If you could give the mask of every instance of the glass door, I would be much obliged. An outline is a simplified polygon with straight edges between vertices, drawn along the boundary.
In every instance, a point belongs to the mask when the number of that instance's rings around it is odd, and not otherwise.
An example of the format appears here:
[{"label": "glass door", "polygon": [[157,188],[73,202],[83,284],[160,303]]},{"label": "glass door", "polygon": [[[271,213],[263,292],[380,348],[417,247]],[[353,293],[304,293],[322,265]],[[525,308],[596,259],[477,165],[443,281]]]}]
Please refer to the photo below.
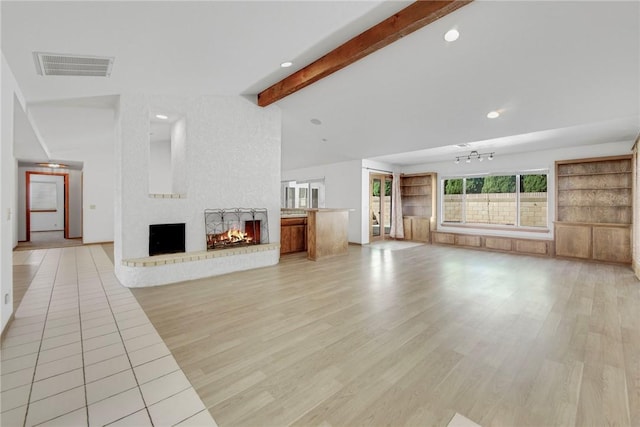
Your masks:
[{"label": "glass door", "polygon": [[392,177],[383,175],[372,174],[370,177],[370,201],[369,205],[370,229],[370,241],[375,241],[389,237],[391,222],[391,205]]},{"label": "glass door", "polygon": [[371,175],[370,180],[370,240],[373,241],[381,239],[381,232],[382,216],[380,188],[384,177],[376,175]]},{"label": "glass door", "polygon": [[384,229],[384,238],[389,238],[391,225],[392,198],[392,177],[388,176],[385,176],[384,181],[384,196],[382,199],[382,214]]}]

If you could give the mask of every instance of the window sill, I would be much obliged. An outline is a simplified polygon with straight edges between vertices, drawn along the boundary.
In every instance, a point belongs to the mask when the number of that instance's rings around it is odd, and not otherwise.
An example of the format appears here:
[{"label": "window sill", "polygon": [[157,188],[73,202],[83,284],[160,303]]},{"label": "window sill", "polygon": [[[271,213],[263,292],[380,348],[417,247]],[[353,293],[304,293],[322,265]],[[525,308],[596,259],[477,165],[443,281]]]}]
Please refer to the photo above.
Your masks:
[{"label": "window sill", "polygon": [[549,228],[535,227],[537,228],[529,227],[501,226],[492,225],[476,224],[469,224],[447,223],[440,223],[439,226],[445,228],[452,228],[464,230],[475,230],[484,232],[486,230],[490,231],[513,232],[531,233],[540,234],[547,234],[551,231]]}]

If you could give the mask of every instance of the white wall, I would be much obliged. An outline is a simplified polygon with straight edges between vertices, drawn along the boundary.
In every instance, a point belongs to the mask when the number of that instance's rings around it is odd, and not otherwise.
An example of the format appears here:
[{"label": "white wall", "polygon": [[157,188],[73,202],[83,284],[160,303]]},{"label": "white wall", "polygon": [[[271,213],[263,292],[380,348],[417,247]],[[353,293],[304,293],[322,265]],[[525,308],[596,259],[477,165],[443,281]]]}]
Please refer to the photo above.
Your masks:
[{"label": "white wall", "polygon": [[187,138],[186,122],[185,118],[181,118],[171,125],[171,155],[170,164],[172,176],[172,181],[171,192],[175,194],[181,194],[186,193],[188,186],[188,170],[187,147],[186,136]]},{"label": "white wall", "polygon": [[110,242],[114,241],[114,194],[115,190],[114,161],[114,141],[112,139],[92,149],[77,149],[58,153],[55,157],[73,161],[81,161],[83,165],[80,179],[69,186],[73,189],[82,188],[81,228],[76,236],[82,236],[83,244]]},{"label": "white wall", "polygon": [[[82,221],[82,195],[83,173],[77,170],[56,170],[55,173],[65,173],[69,175],[69,238],[76,238],[82,237],[82,232],[83,228]],[[51,173],[53,169],[40,167],[24,167],[22,166],[18,168],[17,184],[18,206],[17,204],[16,218],[19,241],[26,241],[26,172],[34,172]],[[36,179],[39,180],[48,175],[31,175],[32,180]],[[31,227],[31,231],[39,231],[34,229],[32,222]]]},{"label": "white wall", "polygon": [[170,139],[162,141],[156,141],[150,142],[149,178],[149,193],[156,194],[168,194],[172,193],[172,163],[171,159],[172,155]]},{"label": "white wall", "polygon": [[114,214],[115,182],[114,165],[115,159],[113,145],[113,140],[110,145],[101,152],[89,153],[84,153],[81,157],[84,161],[82,186],[83,192],[83,244],[109,242],[114,241]]},{"label": "white wall", "polygon": [[33,189],[33,183],[51,183],[55,184],[56,198],[56,208],[55,212],[31,212],[30,228],[32,232],[43,231],[57,231],[64,230],[64,177],[57,175],[32,175],[30,182]]},{"label": "white wall", "polygon": [[1,89],[0,93],[1,103],[0,108],[1,120],[0,133],[1,137],[0,144],[0,289],[0,310],[1,328],[3,332],[13,312],[13,272],[12,249],[17,244],[15,228],[16,192],[16,163],[13,152],[14,126],[14,110],[22,107],[24,112],[24,99],[16,80],[2,53],[0,71]]},{"label": "white wall", "polygon": [[[127,286],[144,286],[180,280],[182,267],[177,266],[161,275],[151,269],[134,271],[121,265],[121,260],[148,256],[148,236],[150,224],[173,223],[186,223],[186,252],[205,250],[204,209],[210,208],[256,207],[269,209],[269,238],[272,243],[279,242],[279,209],[281,114],[277,107],[261,108],[241,97],[220,97],[206,96],[196,97],[154,96],[138,94],[121,95],[118,111],[116,153],[116,172],[115,237],[114,246],[116,273],[121,282]],[[151,104],[156,109],[179,112],[186,120],[186,158],[184,198],[168,199],[150,198],[148,189],[149,145],[149,112]],[[275,253],[268,263],[277,263],[280,253]],[[246,263],[239,258],[235,269],[242,269]],[[210,269],[205,275],[216,275],[216,269]]]},{"label": "white wall", "polygon": [[[453,157],[450,161],[408,166],[402,168],[402,173],[436,172],[438,176],[438,192],[442,178],[492,172],[501,172],[510,173],[538,169],[545,169],[549,170],[548,187],[548,215],[549,233],[534,233],[493,230],[489,234],[516,236],[537,239],[553,239],[553,221],[555,217],[555,161],[560,160],[576,159],[605,156],[624,155],[629,155],[634,141],[624,141],[598,144],[508,155],[501,155],[497,151],[493,161],[465,163],[454,164]],[[465,233],[474,234],[488,234],[486,229],[480,229],[465,228]],[[438,230],[459,232],[459,229],[438,225]],[[438,206],[438,221],[441,221],[442,215]]]}]

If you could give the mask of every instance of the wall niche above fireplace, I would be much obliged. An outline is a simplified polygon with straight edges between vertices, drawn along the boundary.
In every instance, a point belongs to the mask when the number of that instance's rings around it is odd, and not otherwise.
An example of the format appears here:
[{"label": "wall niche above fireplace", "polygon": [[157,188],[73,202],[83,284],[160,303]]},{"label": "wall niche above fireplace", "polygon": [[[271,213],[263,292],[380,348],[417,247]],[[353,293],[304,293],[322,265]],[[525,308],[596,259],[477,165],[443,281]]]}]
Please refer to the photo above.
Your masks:
[{"label": "wall niche above fireplace", "polygon": [[166,111],[160,108],[151,108],[149,122],[149,171],[148,175],[149,195],[154,198],[184,198],[187,186],[186,179],[187,168],[186,163],[186,120],[184,115]]},{"label": "wall niche above fireplace", "polygon": [[232,208],[228,209],[205,209],[205,225],[207,250],[227,249],[236,247],[263,244],[269,243],[267,209],[259,208]]}]

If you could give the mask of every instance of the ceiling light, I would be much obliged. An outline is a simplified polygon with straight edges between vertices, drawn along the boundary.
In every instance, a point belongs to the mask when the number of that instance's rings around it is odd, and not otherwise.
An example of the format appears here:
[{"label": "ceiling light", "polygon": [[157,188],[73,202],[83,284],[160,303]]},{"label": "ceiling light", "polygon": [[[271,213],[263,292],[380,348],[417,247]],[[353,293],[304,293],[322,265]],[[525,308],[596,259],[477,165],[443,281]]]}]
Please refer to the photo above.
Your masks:
[{"label": "ceiling light", "polygon": [[160,114],[156,114],[156,118],[164,120],[168,119],[168,116]]},{"label": "ceiling light", "polygon": [[68,166],[64,164],[48,162],[49,163],[38,163],[39,166],[53,168],[67,168]]},{"label": "ceiling light", "polygon": [[496,118],[500,116],[500,113],[497,111],[492,111],[487,114],[487,118],[492,119]]},{"label": "ceiling light", "polygon": [[290,61],[286,61],[284,62],[283,62],[279,65],[283,68],[287,68],[292,66],[293,64],[294,63]]},{"label": "ceiling light", "polygon": [[445,33],[444,38],[447,42],[451,42],[456,41],[459,37],[460,34],[459,33],[456,29],[451,29]]},{"label": "ceiling light", "polygon": [[[482,162],[485,156],[489,159],[487,160],[493,160],[494,154],[494,152],[488,153],[479,153],[478,151],[474,150],[469,153],[465,160],[465,163],[471,163],[473,159],[476,159],[481,162]],[[460,158],[464,158],[464,156],[456,156],[454,162],[455,164],[459,164],[460,160]]]}]

